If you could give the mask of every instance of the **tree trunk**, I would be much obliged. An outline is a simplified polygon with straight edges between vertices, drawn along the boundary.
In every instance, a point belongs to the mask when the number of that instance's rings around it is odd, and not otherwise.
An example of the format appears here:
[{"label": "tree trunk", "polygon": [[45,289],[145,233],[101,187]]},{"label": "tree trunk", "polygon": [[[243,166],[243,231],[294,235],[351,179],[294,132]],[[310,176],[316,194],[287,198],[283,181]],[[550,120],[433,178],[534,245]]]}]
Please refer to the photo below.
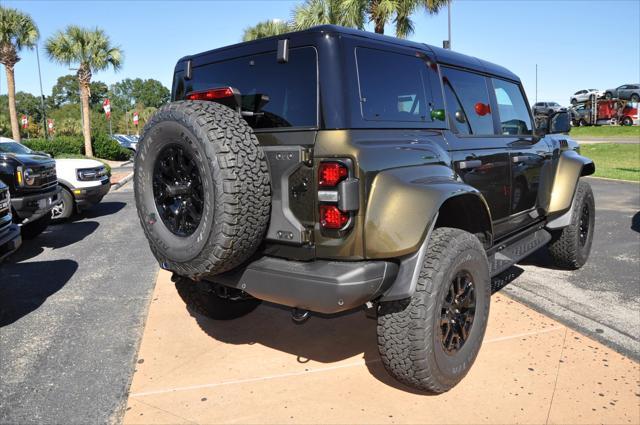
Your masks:
[{"label": "tree trunk", "polygon": [[384,20],[377,18],[379,19],[375,19],[375,33],[380,34],[384,34],[384,24],[385,24]]},{"label": "tree trunk", "polygon": [[5,65],[7,84],[8,97],[9,109],[10,120],[12,132],[12,136],[14,140],[20,142],[21,138],[20,135],[20,128],[17,115],[15,100],[15,88],[14,67]]},{"label": "tree trunk", "polygon": [[89,98],[89,88],[88,84],[81,83],[81,98],[83,121],[83,130],[85,149],[85,155],[89,157],[93,157],[93,151],[91,141],[90,113]]}]

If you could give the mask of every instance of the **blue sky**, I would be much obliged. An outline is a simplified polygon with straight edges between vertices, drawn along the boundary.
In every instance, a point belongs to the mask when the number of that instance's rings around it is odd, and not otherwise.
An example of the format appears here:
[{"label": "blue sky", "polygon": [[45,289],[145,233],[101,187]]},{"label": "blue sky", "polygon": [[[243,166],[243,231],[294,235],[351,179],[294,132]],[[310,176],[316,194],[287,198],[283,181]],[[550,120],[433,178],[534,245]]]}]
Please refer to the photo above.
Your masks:
[{"label": "blue sky", "polygon": [[[531,103],[535,100],[535,67],[538,63],[538,100],[550,100],[566,104],[571,93],[584,88],[611,88],[626,83],[640,82],[640,1],[518,0],[508,1],[454,0],[452,8],[452,50],[479,57],[505,66],[521,77]],[[177,59],[185,55],[239,42],[244,28],[264,19],[289,19],[291,9],[303,1],[271,0],[235,1],[0,1],[2,5],[17,8],[30,14],[41,31],[40,49],[44,91],[48,95],[58,76],[73,72],[50,62],[43,53],[43,42],[56,31],[70,24],[103,28],[125,52],[124,66],[117,74],[111,71],[96,73],[93,78],[110,84],[124,78],[156,78],[170,88],[173,67]],[[420,11],[415,17],[416,31],[409,39],[439,46],[447,35],[447,10],[434,17]],[[35,51],[22,51],[23,60],[16,65],[16,90],[39,94]],[[6,93],[6,76],[2,69],[0,80],[0,93]],[[393,34],[393,28],[389,27],[386,34]]]}]

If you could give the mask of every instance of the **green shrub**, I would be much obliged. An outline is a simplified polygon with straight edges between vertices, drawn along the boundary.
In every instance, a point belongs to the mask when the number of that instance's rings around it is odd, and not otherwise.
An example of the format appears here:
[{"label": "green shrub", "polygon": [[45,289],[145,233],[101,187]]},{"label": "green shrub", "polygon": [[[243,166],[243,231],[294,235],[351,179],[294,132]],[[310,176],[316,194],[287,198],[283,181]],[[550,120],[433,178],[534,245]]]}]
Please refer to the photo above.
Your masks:
[{"label": "green shrub", "polygon": [[70,136],[59,136],[52,140],[40,139],[35,139],[23,140],[22,143],[26,146],[35,151],[45,152],[55,157],[65,154],[70,155],[80,155],[84,154],[84,146],[83,141],[81,138]]},{"label": "green shrub", "polygon": [[[85,154],[84,143],[84,139],[80,136],[56,136],[53,140],[39,139],[35,139],[23,140],[23,144],[33,150],[45,152],[55,157],[74,155],[79,155],[81,156]],[[107,134],[98,133],[93,138],[92,144],[95,157],[110,160],[121,161],[129,159],[131,154],[128,149],[121,147],[119,143],[111,139]]]}]

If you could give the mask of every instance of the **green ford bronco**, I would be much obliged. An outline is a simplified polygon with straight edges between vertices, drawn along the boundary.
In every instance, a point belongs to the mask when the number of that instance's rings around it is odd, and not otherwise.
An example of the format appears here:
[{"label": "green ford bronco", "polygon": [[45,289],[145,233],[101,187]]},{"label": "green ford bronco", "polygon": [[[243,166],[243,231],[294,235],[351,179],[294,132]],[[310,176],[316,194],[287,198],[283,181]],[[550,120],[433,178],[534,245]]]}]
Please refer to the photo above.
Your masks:
[{"label": "green ford bronco", "polygon": [[580,155],[578,144],[569,138],[569,113],[557,112],[535,126],[520,78],[504,68],[486,61],[422,44],[334,26],[320,27],[217,49],[179,59],[175,68],[171,103],[161,108],[146,125],[138,147],[135,168],[135,192],[139,218],[153,252],[164,269],[172,271],[179,293],[193,310],[214,319],[231,319],[250,313],[262,300],[290,307],[295,321],[302,322],[312,313],[331,314],[364,307],[377,318],[378,348],[387,371],[406,385],[432,392],[446,392],[465,376],[476,358],[487,326],[492,278],[545,245],[557,266],[574,270],[584,265],[591,249],[595,216],[593,192],[581,177],[595,172],[594,162]]}]

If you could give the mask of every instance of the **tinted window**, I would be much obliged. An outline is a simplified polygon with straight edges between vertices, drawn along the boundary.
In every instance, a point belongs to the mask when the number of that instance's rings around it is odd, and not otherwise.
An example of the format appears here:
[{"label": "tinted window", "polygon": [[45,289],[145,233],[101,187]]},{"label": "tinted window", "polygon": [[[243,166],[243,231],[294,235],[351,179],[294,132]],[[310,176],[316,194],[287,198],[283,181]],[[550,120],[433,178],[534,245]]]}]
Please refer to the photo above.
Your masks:
[{"label": "tinted window", "polygon": [[[253,117],[246,117],[247,122],[254,128],[297,127],[315,127],[317,123],[317,62],[315,49],[310,47],[290,49],[288,63],[278,63],[275,52],[235,59],[194,68],[191,91],[198,91],[213,88],[230,86],[238,89],[241,93],[243,110],[263,113]],[[268,96],[268,101],[263,107],[259,106],[264,97],[259,95]]]},{"label": "tinted window", "polygon": [[30,149],[23,145],[19,143],[15,142],[0,142],[0,152],[4,153],[25,154],[29,154],[33,152]]},{"label": "tinted window", "polygon": [[493,119],[489,108],[490,102],[486,82],[486,78],[480,75],[464,71],[442,67],[443,73],[443,82],[447,112],[450,122],[460,134],[494,135]]},{"label": "tinted window", "polygon": [[417,57],[365,48],[358,48],[356,52],[360,89],[361,105],[363,118],[367,120],[392,121],[431,121],[430,107],[426,102],[431,102],[431,97],[429,89],[425,83],[427,66],[425,61]]},{"label": "tinted window", "polygon": [[501,124],[501,133],[509,135],[527,135],[532,134],[532,125],[531,120],[527,106],[519,86],[513,83],[498,79],[492,79],[498,107],[498,112]]}]

